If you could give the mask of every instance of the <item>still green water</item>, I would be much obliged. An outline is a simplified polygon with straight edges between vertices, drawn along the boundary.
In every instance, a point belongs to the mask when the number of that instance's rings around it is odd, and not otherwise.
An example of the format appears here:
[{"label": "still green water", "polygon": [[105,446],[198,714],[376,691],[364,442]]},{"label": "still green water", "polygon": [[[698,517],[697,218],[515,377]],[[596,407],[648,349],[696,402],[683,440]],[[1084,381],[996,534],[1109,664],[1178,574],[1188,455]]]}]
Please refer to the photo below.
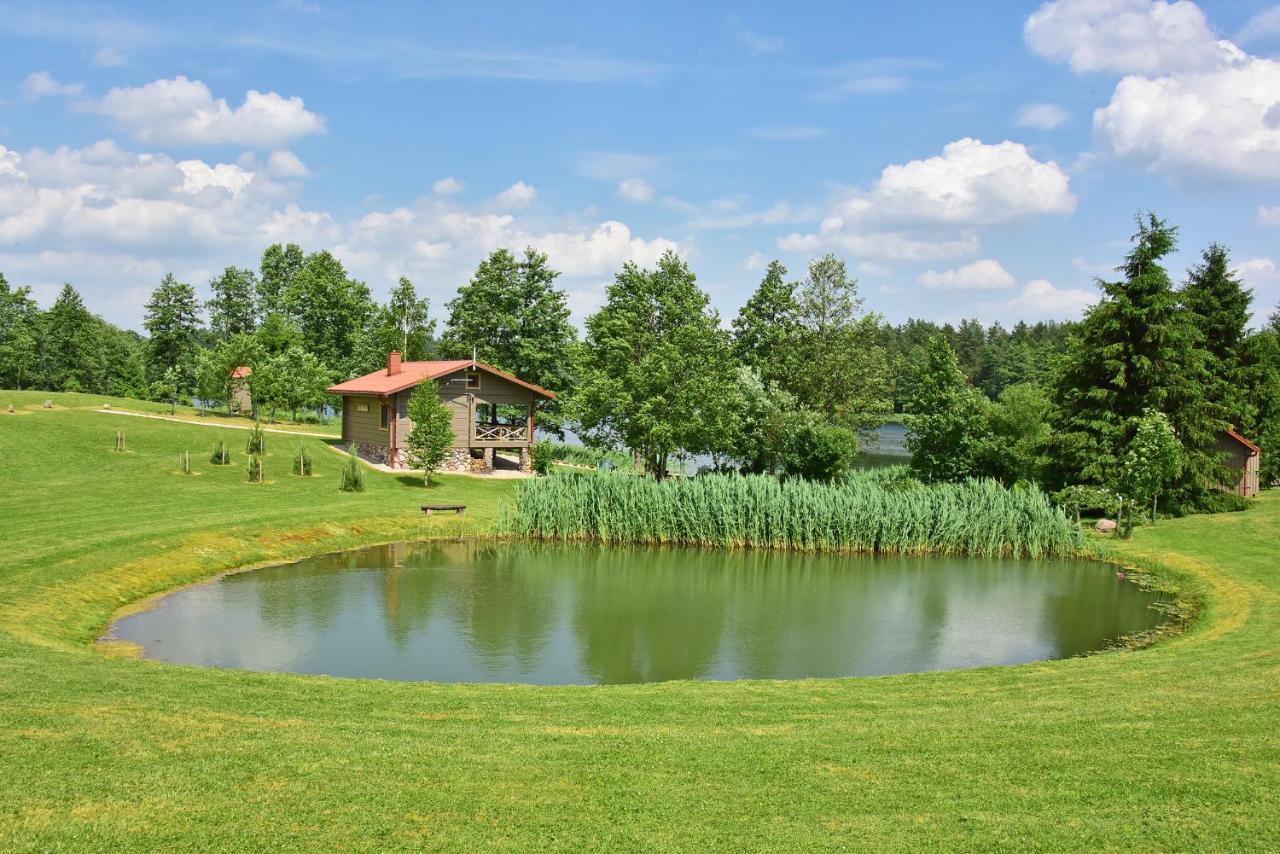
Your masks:
[{"label": "still green water", "polygon": [[945,558],[878,558],[762,552],[603,548],[579,545],[440,543],[379,546],[220,578],[164,597],[152,610],[120,619],[109,636],[141,644],[149,658],[196,665],[404,680],[554,684],[636,683],[678,679],[712,679],[837,677],[972,667],[1065,657],[1103,647],[1110,640],[1160,623],[1154,596],[1117,577],[1114,569],[1096,563]]}]

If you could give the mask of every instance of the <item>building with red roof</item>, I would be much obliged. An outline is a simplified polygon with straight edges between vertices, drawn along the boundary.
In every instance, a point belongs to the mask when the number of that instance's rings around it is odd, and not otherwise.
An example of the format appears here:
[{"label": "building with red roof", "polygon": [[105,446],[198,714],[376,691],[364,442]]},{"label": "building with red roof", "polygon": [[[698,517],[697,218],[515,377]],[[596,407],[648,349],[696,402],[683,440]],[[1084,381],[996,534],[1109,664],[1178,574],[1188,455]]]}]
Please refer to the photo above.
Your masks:
[{"label": "building with red roof", "polygon": [[353,444],[364,458],[396,468],[408,466],[404,441],[414,425],[408,415],[408,402],[417,385],[433,381],[443,402],[451,408],[455,441],[444,467],[448,471],[492,471],[495,465],[495,450],[507,449],[519,452],[521,470],[529,471],[537,406],[556,397],[551,391],[476,360],[402,361],[400,352],[389,352],[385,368],[329,387],[327,392],[343,397],[342,441]]},{"label": "building with red roof", "polygon": [[1253,497],[1259,493],[1260,447],[1234,430],[1226,430],[1218,435],[1216,447],[1223,461],[1239,477],[1234,484],[1224,484],[1223,489],[1243,497]]}]

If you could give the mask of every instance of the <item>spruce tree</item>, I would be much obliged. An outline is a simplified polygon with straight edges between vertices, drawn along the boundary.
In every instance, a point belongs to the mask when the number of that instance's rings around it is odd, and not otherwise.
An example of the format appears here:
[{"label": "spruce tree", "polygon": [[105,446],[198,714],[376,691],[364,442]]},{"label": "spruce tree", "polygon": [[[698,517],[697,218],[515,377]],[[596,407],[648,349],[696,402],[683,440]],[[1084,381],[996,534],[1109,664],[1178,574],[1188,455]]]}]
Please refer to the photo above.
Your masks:
[{"label": "spruce tree", "polygon": [[1205,391],[1208,399],[1224,408],[1227,420],[1235,427],[1244,429],[1252,425],[1255,408],[1251,396],[1245,391],[1246,381],[1242,359],[1247,325],[1249,321],[1252,293],[1231,269],[1228,252],[1222,245],[1215,243],[1202,253],[1202,263],[1192,267],[1179,296],[1199,333],[1200,343],[1208,356],[1206,367],[1208,374]]},{"label": "spruce tree", "polygon": [[171,368],[178,374],[178,387],[184,390],[190,388],[194,379],[199,323],[199,302],[192,285],[178,282],[171,273],[165,275],[161,283],[152,293],[145,307],[144,325],[150,336],[148,346],[151,366],[156,376]]},{"label": "spruce tree", "polygon": [[1114,485],[1120,480],[1122,459],[1146,410],[1165,413],[1182,446],[1182,470],[1168,494],[1176,509],[1191,509],[1226,476],[1213,449],[1217,431],[1226,428],[1222,409],[1206,398],[1209,356],[1201,345],[1201,335],[1159,261],[1176,248],[1176,229],[1153,214],[1138,217],[1138,230],[1124,264],[1117,269],[1124,277],[1115,281],[1097,281],[1104,294],[1100,302],[1090,309],[1071,337],[1054,388],[1054,427],[1050,451],[1053,478],[1060,484]]},{"label": "spruce tree", "polygon": [[209,286],[213,297],[204,304],[209,316],[210,331],[219,339],[253,332],[257,322],[257,278],[255,272],[246,268],[227,267],[221,275],[211,280]]}]

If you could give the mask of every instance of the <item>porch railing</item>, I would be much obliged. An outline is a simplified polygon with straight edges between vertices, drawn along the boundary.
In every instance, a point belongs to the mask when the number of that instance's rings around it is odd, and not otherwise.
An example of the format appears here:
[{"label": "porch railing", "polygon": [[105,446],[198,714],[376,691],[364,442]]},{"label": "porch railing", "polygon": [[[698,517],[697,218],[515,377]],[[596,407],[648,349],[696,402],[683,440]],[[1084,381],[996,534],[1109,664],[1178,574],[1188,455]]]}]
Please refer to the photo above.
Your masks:
[{"label": "porch railing", "polygon": [[474,423],[473,441],[490,442],[528,442],[528,424],[516,424]]}]

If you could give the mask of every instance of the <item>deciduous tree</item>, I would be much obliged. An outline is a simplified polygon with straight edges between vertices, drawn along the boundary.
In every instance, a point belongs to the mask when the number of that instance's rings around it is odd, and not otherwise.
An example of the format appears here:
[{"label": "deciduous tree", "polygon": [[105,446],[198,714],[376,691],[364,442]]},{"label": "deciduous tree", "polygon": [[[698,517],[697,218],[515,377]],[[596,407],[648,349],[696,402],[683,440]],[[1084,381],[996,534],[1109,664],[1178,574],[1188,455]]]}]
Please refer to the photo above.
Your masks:
[{"label": "deciduous tree", "polygon": [[439,471],[454,440],[451,409],[440,397],[438,387],[435,382],[424,382],[417,386],[408,404],[408,413],[413,426],[405,440],[405,446],[411,467],[423,469],[426,483],[430,484],[433,473]]},{"label": "deciduous tree", "polygon": [[192,286],[178,281],[170,272],[152,293],[145,307],[144,326],[149,333],[148,348],[151,367],[156,375],[162,374],[169,368],[173,368],[176,374],[177,388],[186,390],[192,386],[197,352],[197,334],[199,330],[199,301]]},{"label": "deciduous tree", "polygon": [[984,452],[991,442],[986,414],[987,400],[968,383],[946,338],[938,334],[928,342],[925,362],[917,370],[908,404],[910,414],[906,419],[908,448],[911,452],[911,469],[924,480],[959,480],[980,473]]},{"label": "deciduous tree", "polygon": [[221,275],[212,279],[209,286],[213,297],[204,305],[208,314],[210,330],[219,339],[254,331],[258,315],[257,277],[253,271],[247,268],[227,267]]},{"label": "deciduous tree", "polygon": [[606,446],[631,448],[643,456],[648,472],[664,477],[670,456],[679,452],[697,453],[728,450],[739,401],[736,367],[727,334],[720,327],[718,314],[710,308],[708,296],[697,287],[695,276],[674,252],[666,252],[652,271],[628,263],[609,287],[606,304],[586,321],[587,333],[580,368],[580,382],[572,407],[584,438]]}]

